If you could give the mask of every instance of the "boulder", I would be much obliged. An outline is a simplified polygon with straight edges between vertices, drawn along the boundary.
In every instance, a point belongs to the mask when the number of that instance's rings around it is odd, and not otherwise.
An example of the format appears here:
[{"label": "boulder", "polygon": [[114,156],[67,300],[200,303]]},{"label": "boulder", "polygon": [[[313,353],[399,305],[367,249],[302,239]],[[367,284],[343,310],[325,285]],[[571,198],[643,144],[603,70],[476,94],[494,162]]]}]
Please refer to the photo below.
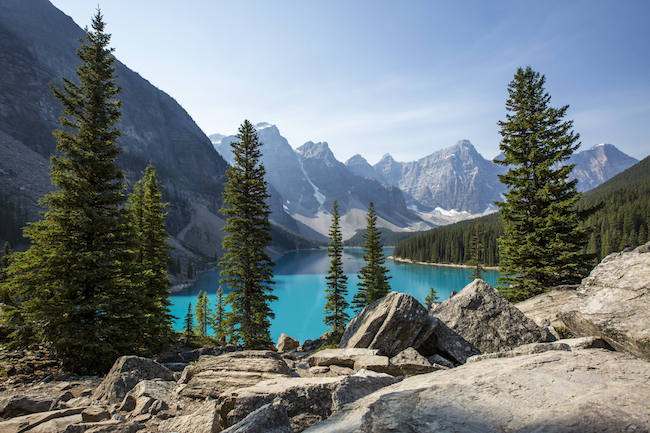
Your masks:
[{"label": "boulder", "polygon": [[65,403],[53,397],[45,395],[22,395],[18,394],[0,399],[0,418],[11,418],[30,414],[50,411],[67,408]]},{"label": "boulder", "polygon": [[353,367],[357,359],[361,357],[372,356],[377,355],[378,350],[359,348],[342,348],[337,349],[324,349],[309,356],[308,362],[311,367],[318,366],[324,366],[335,365],[347,367]]},{"label": "boulder", "polygon": [[81,412],[83,422],[95,423],[101,421],[108,420],[112,417],[106,408],[99,406],[90,406]]},{"label": "boulder", "polygon": [[223,433],[295,433],[291,427],[289,418],[286,411],[282,406],[281,402],[276,402],[267,404],[254,411],[241,421],[235,425],[224,430]]},{"label": "boulder", "polygon": [[592,270],[591,274],[583,280],[577,292],[577,298],[563,307],[559,314],[560,318],[574,336],[596,336],[603,339],[618,351],[626,352],[650,361],[650,253],[640,253],[630,252],[611,254]]},{"label": "boulder", "polygon": [[426,340],[416,347],[418,351],[428,357],[436,356],[437,355],[452,361],[456,364],[463,364],[468,357],[481,353],[476,347],[466,340],[440,320],[432,316],[429,316],[429,323],[427,326],[432,330],[428,335]]},{"label": "boulder", "polygon": [[437,306],[431,314],[440,320],[449,328],[474,347],[481,353],[489,353],[503,351],[529,343],[546,341],[547,337],[539,326],[508,301],[496,290],[480,279],[471,282],[456,295]]},{"label": "boulder", "polygon": [[264,405],[272,403],[281,405],[285,410],[290,420],[292,428],[296,433],[328,417],[333,413],[341,409],[344,405],[386,386],[394,383],[399,380],[387,375],[375,374],[365,371],[361,374],[350,376],[333,377],[293,378],[283,378],[261,382],[253,386],[235,390],[230,393],[224,393],[219,399],[217,410],[220,415],[221,428],[225,428],[236,425],[247,416]]},{"label": "boulder", "polygon": [[[86,408],[69,408],[53,411],[49,411],[20,416],[4,421],[0,422],[0,432],[5,433],[18,433],[26,431],[36,431],[40,427],[50,423],[51,427],[54,423],[50,421],[60,420],[66,420],[58,423],[65,429],[65,426],[82,421],[81,412]],[[48,432],[62,431],[51,428],[48,430],[40,430]]]},{"label": "boulder", "polygon": [[447,368],[437,365],[438,364],[432,365],[427,359],[412,348],[407,348],[394,357],[390,359],[390,365],[394,368],[393,373],[386,371],[390,374],[402,376],[407,376],[427,373]]},{"label": "boulder", "polygon": [[282,332],[278,339],[276,347],[279,352],[283,352],[291,350],[296,349],[300,346],[299,341],[283,333]]},{"label": "boulder", "polygon": [[626,354],[598,349],[587,349],[575,351],[553,351],[510,358],[490,359],[465,364],[456,368],[407,378],[401,382],[381,389],[350,404],[325,421],[305,430],[305,433],[387,432],[391,431],[468,433],[472,432],[583,432],[650,431],[650,381],[650,363]]},{"label": "boulder", "polygon": [[163,380],[170,381],[174,380],[172,371],[157,362],[150,359],[134,356],[124,356],[119,358],[101,383],[92,394],[92,398],[96,400],[105,400],[109,403],[113,404],[117,404],[121,403],[126,395],[136,384],[142,380],[149,380],[158,378]]},{"label": "boulder", "polygon": [[216,433],[222,430],[219,425],[219,418],[216,409],[216,401],[208,399],[197,410],[192,413],[187,415],[183,415],[168,419],[161,422],[158,427],[158,431],[163,432],[188,433]]},{"label": "boulder", "polygon": [[326,332],[317,339],[315,340],[306,340],[303,344],[298,347],[297,351],[302,352],[312,352],[324,348],[331,337],[333,333],[329,332]]},{"label": "boulder", "polygon": [[169,409],[169,402],[172,397],[176,383],[168,381],[156,380],[145,380],[138,383],[125,397],[120,406],[120,411],[129,411],[134,416],[146,413],[150,413],[154,415],[161,411]]},{"label": "boulder", "polygon": [[180,382],[186,385],[181,385],[180,394],[187,397],[198,398],[212,397],[216,398],[225,391],[251,386],[261,381],[289,376],[290,371],[285,361],[276,352],[265,350],[247,350],[249,351],[234,352],[216,356],[202,356],[195,365],[188,366],[184,371]]},{"label": "boulder", "polygon": [[421,332],[429,320],[427,309],[411,296],[403,293],[391,292],[385,297],[365,307],[358,315],[353,318],[342,336],[339,348],[362,348],[377,349],[380,355],[392,357],[408,347],[414,346]]}]

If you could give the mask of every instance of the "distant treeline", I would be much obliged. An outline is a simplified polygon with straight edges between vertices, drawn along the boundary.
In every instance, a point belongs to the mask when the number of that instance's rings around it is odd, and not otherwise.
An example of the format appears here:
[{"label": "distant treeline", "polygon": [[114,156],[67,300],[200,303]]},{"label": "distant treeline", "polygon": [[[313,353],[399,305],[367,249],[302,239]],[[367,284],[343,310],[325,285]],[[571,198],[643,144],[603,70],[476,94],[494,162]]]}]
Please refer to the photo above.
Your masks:
[{"label": "distant treeline", "polygon": [[484,266],[497,266],[498,260],[497,238],[503,235],[503,227],[499,214],[492,214],[476,219],[468,220],[430,230],[421,235],[412,237],[398,244],[393,254],[397,257],[423,262],[450,264],[467,264],[471,257],[470,239],[475,230],[477,221],[481,221],[481,229],[484,233],[483,242],[485,246]]},{"label": "distant treeline", "polygon": [[[610,253],[620,251],[627,245],[634,247],[650,241],[650,156],[632,167],[597,187],[583,194],[578,206],[580,210],[588,208],[602,203],[603,207],[585,221],[585,226],[593,229],[586,251],[595,255],[594,265]],[[487,216],[433,229],[399,243],[394,252],[395,256],[416,261],[452,264],[467,264],[470,259],[470,239],[476,227],[476,222],[480,220],[484,237],[485,253],[484,266],[498,266],[498,250],[497,239],[503,235],[503,225],[498,213]]]}]

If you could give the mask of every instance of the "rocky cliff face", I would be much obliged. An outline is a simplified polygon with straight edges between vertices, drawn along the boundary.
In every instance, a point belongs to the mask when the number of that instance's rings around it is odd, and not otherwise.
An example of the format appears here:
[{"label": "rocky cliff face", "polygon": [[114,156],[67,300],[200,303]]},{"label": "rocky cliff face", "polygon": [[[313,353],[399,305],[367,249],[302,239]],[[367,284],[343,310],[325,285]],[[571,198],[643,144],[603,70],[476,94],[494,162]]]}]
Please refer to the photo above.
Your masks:
[{"label": "rocky cliff face", "polygon": [[638,160],[627,155],[619,150],[613,144],[598,144],[587,150],[573,154],[567,163],[576,165],[571,174],[570,179],[578,179],[577,187],[579,191],[587,191],[603,183],[619,173],[639,162]]},{"label": "rocky cliff face", "polygon": [[[493,201],[500,199],[500,194],[505,190],[498,180],[499,167],[483,158],[469,141],[461,140],[452,147],[438,151],[415,162],[404,163],[395,161],[389,154],[385,155],[374,167],[374,177],[379,180],[398,187],[407,194],[408,205],[415,208],[432,210],[439,207],[446,210],[452,209],[474,213],[482,213],[494,209]],[[354,161],[345,162],[348,169],[360,175],[368,175],[368,168],[358,163],[358,158]]]},{"label": "rocky cliff face", "polygon": [[[62,105],[51,94],[49,83],[60,85],[62,76],[76,80],[76,65],[80,62],[75,52],[84,33],[72,20],[45,0],[3,0],[0,4],[0,77],[0,130],[12,139],[6,142],[22,145],[45,158],[54,152],[56,144],[51,132],[59,127],[58,118],[62,112]],[[124,89],[119,97],[123,101],[121,122],[117,126],[123,133],[118,143],[125,151],[118,161],[131,184],[140,177],[140,173],[150,161],[156,166],[161,181],[166,186],[165,199],[171,203],[167,222],[173,235],[178,232],[189,222],[192,206],[203,205],[214,211],[219,208],[226,164],[187,113],[170,96],[159,90],[118,61],[115,65],[118,85]],[[14,185],[25,185],[29,181],[22,177],[12,177]]]},{"label": "rocky cliff face", "polygon": [[[378,225],[401,229],[420,221],[408,211],[401,191],[396,187],[353,174],[342,163],[338,161],[325,142],[314,143],[309,141],[295,151],[274,124],[261,123],[256,125],[259,139],[263,143],[261,161],[265,168],[275,208],[272,218],[287,227],[308,237],[325,240],[329,229],[333,201],[337,199],[342,217],[344,238],[351,237],[356,229],[365,228],[364,214],[371,199],[381,219]],[[233,158],[230,145],[237,137],[214,134],[212,138],[215,149],[228,161],[232,163]],[[291,216],[291,221],[282,222],[277,218]],[[280,200],[282,207],[277,206]]]},{"label": "rocky cliff face", "polygon": [[[348,170],[360,176],[374,178],[380,181],[399,187],[404,193],[407,203],[410,207],[429,210],[439,207],[446,210],[466,211],[475,214],[496,209],[493,202],[502,200],[501,195],[506,189],[499,181],[498,174],[504,174],[507,169],[483,158],[469,141],[461,140],[452,147],[438,151],[417,161],[406,163],[396,161],[388,153],[373,167],[360,155],[355,155],[345,163]],[[638,162],[635,158],[629,157],[611,144],[599,144],[585,151],[575,153],[565,164],[577,164],[569,180],[578,179],[578,191],[586,191],[595,187]]]}]

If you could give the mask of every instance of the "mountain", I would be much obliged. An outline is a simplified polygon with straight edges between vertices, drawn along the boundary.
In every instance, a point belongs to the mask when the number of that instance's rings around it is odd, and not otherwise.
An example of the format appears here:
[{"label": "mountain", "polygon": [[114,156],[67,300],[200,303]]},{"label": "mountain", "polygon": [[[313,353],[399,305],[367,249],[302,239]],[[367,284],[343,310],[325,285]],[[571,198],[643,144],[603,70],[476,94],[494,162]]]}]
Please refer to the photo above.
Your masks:
[{"label": "mountain", "polygon": [[[403,192],[410,208],[425,210],[437,209],[463,211],[473,214],[484,213],[496,209],[492,201],[500,200],[505,188],[498,179],[498,175],[506,172],[505,168],[483,158],[469,141],[461,140],[452,147],[438,151],[431,155],[414,162],[407,163],[397,162],[388,153],[373,167],[360,155],[355,155],[346,162],[347,169],[360,176],[369,177],[399,187]],[[629,157],[611,144],[600,144],[589,149],[572,155],[566,164],[577,164],[569,179],[578,179],[578,191],[589,190],[638,162],[635,158]],[[500,159],[501,155],[494,159]]]},{"label": "mountain", "polygon": [[588,191],[603,183],[618,174],[638,163],[638,160],[625,154],[611,144],[598,144],[587,150],[575,153],[571,156],[567,164],[577,164],[571,174],[570,179],[578,179],[577,187],[579,191]]},{"label": "mountain", "polygon": [[[397,231],[420,230],[433,226],[408,210],[401,191],[396,187],[353,174],[334,156],[326,142],[307,142],[295,151],[274,124],[260,123],[256,125],[259,139],[263,144],[261,161],[266,170],[266,179],[270,185],[271,201],[276,204],[271,218],[288,228],[313,239],[326,240],[331,222],[330,212],[334,200],[337,199],[341,215],[342,231],[345,239],[351,237],[357,229],[365,228],[366,224],[365,217],[368,204],[372,200],[379,218],[378,225]],[[212,134],[211,138],[216,149],[230,164],[233,159],[230,144],[237,137]],[[284,215],[277,211],[277,201],[281,201],[281,207]],[[286,221],[287,216],[294,222]]]},{"label": "mountain", "polygon": [[[407,202],[412,209],[429,210],[440,208],[446,210],[466,211],[473,214],[486,212],[494,209],[493,200],[499,200],[504,189],[497,178],[498,166],[483,158],[469,141],[461,140],[452,147],[438,151],[417,161],[408,163],[397,162],[387,153],[374,167],[374,177],[379,180],[398,187],[407,195]],[[369,170],[369,164],[358,155],[345,162],[348,169],[362,176],[372,174]]]},{"label": "mountain", "polygon": [[[117,163],[127,176],[127,182],[132,186],[150,160],[155,165],[161,181],[166,187],[164,200],[171,202],[167,221],[170,231],[175,235],[191,221],[192,208],[198,204],[215,212],[220,206],[226,163],[214,149],[210,141],[181,106],[173,99],[121,63],[115,61],[117,83],[123,90],[119,96],[123,102],[121,119],[117,126],[123,133],[118,142],[124,151]],[[47,159],[55,150],[56,143],[51,131],[60,128],[58,118],[62,112],[62,105],[51,93],[49,83],[61,87],[62,77],[77,80],[76,71],[79,60],[75,53],[85,33],[72,19],[57,9],[48,0],[1,0],[0,5],[0,79],[0,131],[17,143]],[[26,183],[19,175],[13,179],[14,184]],[[48,166],[42,167],[47,172]]]}]

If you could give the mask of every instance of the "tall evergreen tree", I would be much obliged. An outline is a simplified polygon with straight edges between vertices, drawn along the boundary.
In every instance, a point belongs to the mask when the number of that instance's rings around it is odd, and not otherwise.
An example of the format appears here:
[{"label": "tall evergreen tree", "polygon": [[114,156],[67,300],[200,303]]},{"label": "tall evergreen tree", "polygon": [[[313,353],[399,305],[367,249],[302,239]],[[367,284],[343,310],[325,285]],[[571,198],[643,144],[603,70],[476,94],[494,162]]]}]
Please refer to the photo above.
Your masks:
[{"label": "tall evergreen tree", "polygon": [[172,317],[170,311],[169,289],[170,283],[167,274],[168,255],[169,247],[166,241],[168,237],[165,224],[166,213],[162,209],[169,204],[161,202],[162,197],[161,186],[158,181],[154,166],[149,164],[140,180],[135,184],[133,193],[129,197],[127,207],[130,213],[131,222],[134,238],[136,242],[135,250],[137,263],[140,267],[138,283],[144,295],[142,311],[145,315],[145,322],[141,323],[142,336],[149,341],[145,345],[154,351],[162,349],[173,340]]},{"label": "tall evergreen tree", "polygon": [[471,257],[469,263],[472,267],[472,273],[468,278],[473,280],[478,279],[483,279],[485,271],[483,264],[485,248],[483,239],[484,235],[480,221],[476,221],[475,229],[470,239],[470,243]]},{"label": "tall evergreen tree", "polygon": [[212,314],[209,299],[206,292],[200,291],[197,297],[197,301],[195,307],[195,314],[197,325],[194,329],[195,330],[195,334],[201,337],[208,337],[208,325],[210,325]]},{"label": "tall evergreen tree", "polygon": [[223,289],[220,285],[215,296],[217,296],[214,314],[212,320],[212,325],[214,333],[214,338],[222,344],[225,344],[229,337],[228,326],[226,322],[226,304],[223,292]]},{"label": "tall evergreen tree", "polygon": [[192,303],[190,302],[188,306],[188,310],[184,320],[184,324],[183,333],[188,340],[193,336],[194,332],[194,316],[192,310]]},{"label": "tall evergreen tree", "polygon": [[28,225],[24,234],[33,241],[31,248],[13,261],[9,270],[10,284],[25,300],[19,307],[26,324],[18,333],[29,329],[36,330],[38,339],[50,342],[65,366],[75,372],[86,373],[106,371],[119,355],[139,353],[142,348],[139,326],[142,322],[141,306],[143,293],[133,288],[133,276],[136,272],[124,195],[123,173],[114,164],[121,149],[115,144],[120,132],[114,127],[120,116],[121,101],[115,100],[120,90],[115,84],[112,49],[108,47],[110,36],[104,32],[105,25],[98,10],[77,53],[81,60],[77,73],[80,85],[64,77],[61,90],[52,85],[53,94],[63,103],[64,111],[60,120],[64,129],[55,131],[58,153],[51,158],[51,180],[56,189],[40,201],[48,209],[43,220]]},{"label": "tall evergreen tree", "polygon": [[270,232],[271,224],[269,220],[270,210],[265,201],[268,197],[264,166],[259,161],[261,154],[257,132],[251,123],[246,119],[239,129],[238,140],[231,143],[235,164],[227,168],[226,174],[228,178],[223,195],[225,207],[220,211],[228,217],[224,230],[229,233],[224,237],[222,245],[225,252],[219,264],[222,268],[220,282],[228,285],[232,291],[226,298],[231,307],[230,319],[236,341],[241,340],[247,348],[267,347],[272,344],[269,329],[271,320],[274,316],[270,307],[270,302],[277,299],[272,293],[273,262],[265,250],[271,240]]},{"label": "tall evergreen tree", "polygon": [[365,243],[363,248],[364,252],[363,259],[365,263],[359,272],[359,277],[358,290],[353,299],[353,307],[357,312],[373,302],[386,296],[391,289],[388,281],[391,277],[387,275],[388,269],[384,266],[385,260],[383,253],[381,242],[381,234],[376,225],[377,217],[374,208],[372,200],[369,204],[367,216],[367,225],[364,235]]},{"label": "tall evergreen tree", "polygon": [[509,97],[506,103],[507,110],[506,121],[499,121],[501,138],[500,147],[505,157],[496,163],[509,167],[507,173],[498,177],[508,188],[504,202],[497,202],[500,214],[504,222],[505,232],[499,243],[501,282],[505,285],[504,294],[512,300],[520,300],[542,292],[546,289],[559,284],[579,282],[589,271],[589,257],[581,251],[588,241],[588,231],[580,224],[594,209],[581,212],[576,211],[576,204],[580,196],[576,189],[577,180],[567,180],[575,165],[563,165],[579,146],[579,135],[572,131],[573,121],[564,121],[568,105],[557,109],[549,106],[551,97],[544,90],[545,77],[527,66],[526,70],[520,67],[508,87]]},{"label": "tall evergreen tree", "polygon": [[332,225],[329,233],[330,241],[327,251],[330,258],[330,267],[328,271],[327,280],[325,315],[324,321],[329,327],[333,334],[334,340],[338,342],[344,331],[349,319],[349,315],[344,311],[350,306],[344,297],[347,295],[347,277],[344,273],[343,269],[342,254],[343,249],[342,240],[342,234],[340,229],[338,204],[336,199],[333,204],[332,217]]}]

